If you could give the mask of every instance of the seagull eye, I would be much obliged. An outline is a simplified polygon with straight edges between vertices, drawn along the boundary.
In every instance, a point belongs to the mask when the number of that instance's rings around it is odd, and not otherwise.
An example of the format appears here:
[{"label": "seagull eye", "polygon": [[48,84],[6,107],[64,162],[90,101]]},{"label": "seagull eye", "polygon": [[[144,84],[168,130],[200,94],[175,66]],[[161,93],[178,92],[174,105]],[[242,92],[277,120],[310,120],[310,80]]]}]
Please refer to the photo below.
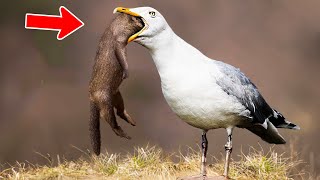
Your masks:
[{"label": "seagull eye", "polygon": [[152,18],[155,18],[156,17],[156,13],[154,11],[150,11],[149,14]]}]

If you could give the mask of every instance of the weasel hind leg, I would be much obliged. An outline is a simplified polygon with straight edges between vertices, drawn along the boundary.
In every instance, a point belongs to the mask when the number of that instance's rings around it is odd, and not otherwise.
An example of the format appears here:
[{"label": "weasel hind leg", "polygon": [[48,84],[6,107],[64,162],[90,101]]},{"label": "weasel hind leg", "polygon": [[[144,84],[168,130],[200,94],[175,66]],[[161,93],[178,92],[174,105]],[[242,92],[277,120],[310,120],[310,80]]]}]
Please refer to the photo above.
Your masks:
[{"label": "weasel hind leg", "polygon": [[114,96],[113,99],[113,104],[117,111],[117,115],[127,122],[133,126],[137,125],[136,124],[136,123],[130,116],[126,111],[124,106],[124,102],[121,94],[119,90]]},{"label": "weasel hind leg", "polygon": [[118,124],[116,120],[115,114],[114,111],[112,101],[113,103],[113,96],[108,96],[108,95],[101,99],[100,100],[100,117],[106,121],[108,122],[112,129],[115,133],[117,135],[121,137],[128,138],[126,139],[131,139],[131,137],[126,134]]}]

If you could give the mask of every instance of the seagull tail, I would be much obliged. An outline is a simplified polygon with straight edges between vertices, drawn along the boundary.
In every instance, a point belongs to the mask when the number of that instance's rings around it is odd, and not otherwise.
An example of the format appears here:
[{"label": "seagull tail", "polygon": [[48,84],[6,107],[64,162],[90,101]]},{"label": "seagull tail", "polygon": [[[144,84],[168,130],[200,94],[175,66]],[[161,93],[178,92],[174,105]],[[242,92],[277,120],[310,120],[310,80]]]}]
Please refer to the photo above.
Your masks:
[{"label": "seagull tail", "polygon": [[274,112],[273,116],[270,117],[269,120],[276,128],[283,128],[296,130],[300,130],[300,127],[299,126],[294,124],[295,123],[292,123],[285,119],[283,115],[277,111],[275,110],[273,110]]},{"label": "seagull tail", "polygon": [[246,129],[247,129],[253,133],[257,135],[263,140],[269,143],[274,144],[285,144],[286,142],[284,138],[280,135],[276,127],[268,120],[266,120],[267,124],[267,129],[266,129],[261,125],[254,125],[250,127],[246,127]]}]

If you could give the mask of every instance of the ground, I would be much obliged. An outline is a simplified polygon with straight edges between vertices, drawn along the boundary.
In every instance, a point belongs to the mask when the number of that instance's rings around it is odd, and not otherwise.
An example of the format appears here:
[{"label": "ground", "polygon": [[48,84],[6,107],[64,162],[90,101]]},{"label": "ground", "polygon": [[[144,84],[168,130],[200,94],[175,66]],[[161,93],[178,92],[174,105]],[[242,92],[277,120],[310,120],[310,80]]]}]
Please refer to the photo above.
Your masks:
[{"label": "ground", "polygon": [[[105,152],[98,157],[92,154],[88,151],[82,151],[83,156],[76,161],[60,160],[58,155],[56,159],[57,164],[55,166],[51,158],[47,158],[50,165],[41,166],[30,164],[20,163],[8,169],[3,170],[0,174],[0,179],[125,179],[123,180],[136,179],[142,180],[155,179],[172,180],[199,174],[200,164],[200,150],[196,151],[188,147],[188,154],[177,153],[173,154],[165,154],[160,148],[147,146],[148,147],[136,147],[134,153],[125,155],[117,154],[112,154]],[[286,180],[297,179],[308,179],[306,170],[301,170],[300,165],[303,163],[295,157],[286,157],[286,154],[278,154],[272,148],[266,152],[262,150],[256,150],[252,148],[248,154],[240,154],[240,161],[232,161],[230,169],[230,177],[233,179],[243,179],[247,180],[262,179]],[[225,162],[214,157],[210,157],[213,163],[208,165],[208,175],[212,177],[221,175],[223,171],[223,163]]]}]

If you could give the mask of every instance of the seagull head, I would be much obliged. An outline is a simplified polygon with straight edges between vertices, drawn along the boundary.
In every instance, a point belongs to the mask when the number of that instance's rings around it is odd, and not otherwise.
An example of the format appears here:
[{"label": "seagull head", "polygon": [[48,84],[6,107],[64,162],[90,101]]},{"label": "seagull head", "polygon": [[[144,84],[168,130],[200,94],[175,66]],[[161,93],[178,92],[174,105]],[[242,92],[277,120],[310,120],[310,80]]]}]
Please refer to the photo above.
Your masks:
[{"label": "seagull head", "polygon": [[115,7],[114,13],[123,13],[140,18],[144,25],[144,27],[138,32],[130,37],[129,36],[128,42],[134,41],[142,45],[147,46],[152,44],[156,41],[160,39],[163,39],[164,34],[169,34],[167,33],[162,33],[165,32],[171,31],[171,29],[167,23],[164,17],[155,9],[151,7],[126,8],[121,7],[117,7],[116,9]]}]

